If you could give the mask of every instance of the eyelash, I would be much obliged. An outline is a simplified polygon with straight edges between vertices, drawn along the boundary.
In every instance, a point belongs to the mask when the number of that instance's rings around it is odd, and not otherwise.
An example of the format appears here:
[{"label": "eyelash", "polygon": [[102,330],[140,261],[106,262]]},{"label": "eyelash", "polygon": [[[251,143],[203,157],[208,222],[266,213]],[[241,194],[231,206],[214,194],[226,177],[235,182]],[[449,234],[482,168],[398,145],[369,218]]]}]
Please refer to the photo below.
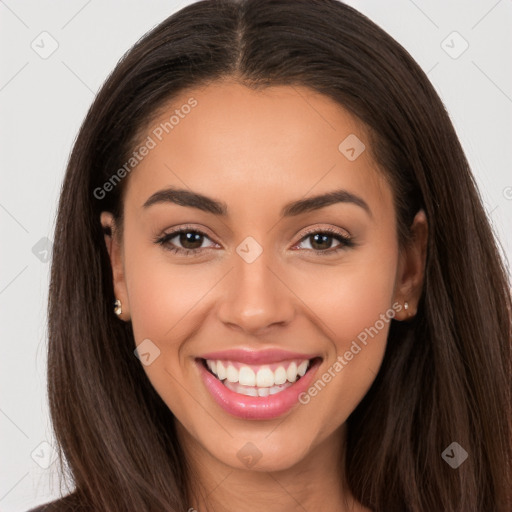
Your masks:
[{"label": "eyelash", "polygon": [[[156,237],[153,243],[161,245],[164,249],[173,253],[185,256],[197,256],[202,252],[202,248],[192,249],[185,249],[169,245],[169,240],[183,233],[193,233],[201,235],[204,237],[209,238],[207,234],[195,228],[185,226],[169,233]],[[317,228],[308,230],[299,241],[299,243],[305,240],[313,234],[318,234],[327,235],[339,241],[340,245],[334,248],[322,250],[307,249],[319,256],[332,255],[344,249],[353,247],[356,245],[351,237],[346,236],[331,228],[321,229]]]}]

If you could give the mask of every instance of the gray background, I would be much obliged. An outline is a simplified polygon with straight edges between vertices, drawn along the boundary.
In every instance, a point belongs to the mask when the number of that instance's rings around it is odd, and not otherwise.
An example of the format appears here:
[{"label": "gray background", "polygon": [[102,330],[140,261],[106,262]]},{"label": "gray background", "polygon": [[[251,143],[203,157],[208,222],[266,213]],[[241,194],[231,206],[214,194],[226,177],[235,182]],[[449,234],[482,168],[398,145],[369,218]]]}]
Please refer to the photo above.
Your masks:
[{"label": "gray background", "polygon": [[[46,309],[49,266],[48,257],[59,191],[67,159],[77,131],[96,92],[123,53],[145,32],[190,1],[117,1],[109,0],[31,1],[0,0],[0,128],[1,150],[0,223],[2,246],[0,272],[0,334],[1,338],[0,377],[0,512],[19,512],[60,495],[58,484],[45,391]],[[449,112],[474,172],[491,222],[509,260],[512,253],[512,138],[512,80],[510,68],[512,44],[512,0],[448,1],[395,0],[348,1],[387,31],[406,48],[428,74]]]}]

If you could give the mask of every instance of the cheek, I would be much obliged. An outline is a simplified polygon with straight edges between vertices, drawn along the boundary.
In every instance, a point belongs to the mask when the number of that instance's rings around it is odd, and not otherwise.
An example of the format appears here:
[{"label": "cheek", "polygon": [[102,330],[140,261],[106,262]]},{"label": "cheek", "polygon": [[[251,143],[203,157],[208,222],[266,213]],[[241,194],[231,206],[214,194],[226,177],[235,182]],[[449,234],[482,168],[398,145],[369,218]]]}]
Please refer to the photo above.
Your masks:
[{"label": "cheek", "polygon": [[160,341],[179,338],[178,333],[182,331],[188,320],[195,303],[216,283],[213,275],[200,265],[179,265],[171,263],[170,254],[166,254],[165,250],[158,248],[143,249],[135,247],[127,247],[125,263],[130,310],[135,338],[138,343],[141,339],[148,338]]},{"label": "cheek", "polygon": [[373,325],[392,305],[395,283],[397,259],[397,250],[395,246],[375,245],[352,253],[341,264],[328,268],[318,268],[303,275],[300,281],[300,294],[311,309],[326,324],[326,333],[340,349],[357,336],[361,332]]},{"label": "cheek", "polygon": [[[392,306],[396,272],[397,256],[397,247],[382,245],[360,253],[352,259],[347,258],[347,263],[331,269],[327,280],[324,268],[303,282],[302,295],[309,289],[307,304],[321,320],[324,327],[324,333],[331,341],[332,345],[329,357],[318,376],[314,386],[310,387],[302,403],[311,403],[318,418],[329,414],[329,420],[321,427],[328,431],[334,428],[346,419],[362,399],[375,379],[384,356],[389,328],[396,311]],[[322,395],[318,400],[314,397]]]},{"label": "cheek", "polygon": [[190,366],[182,364],[181,347],[197,326],[197,318],[194,308],[216,281],[211,270],[207,273],[200,269],[200,266],[171,264],[169,255],[159,248],[142,249],[140,245],[134,244],[126,252],[125,265],[132,326],[136,345],[148,339],[158,348],[158,355],[150,364],[142,366],[152,385],[170,409],[178,416],[185,418],[190,407],[190,395],[184,391],[181,383],[190,378]]}]

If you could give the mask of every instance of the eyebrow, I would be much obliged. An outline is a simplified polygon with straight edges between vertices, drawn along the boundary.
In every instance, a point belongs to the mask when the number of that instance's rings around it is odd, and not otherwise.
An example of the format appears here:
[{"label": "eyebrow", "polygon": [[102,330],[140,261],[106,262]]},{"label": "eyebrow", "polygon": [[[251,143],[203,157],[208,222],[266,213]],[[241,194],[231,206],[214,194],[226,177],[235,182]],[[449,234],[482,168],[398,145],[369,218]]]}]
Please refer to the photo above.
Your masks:
[{"label": "eyebrow", "polygon": [[[143,208],[148,208],[154,204],[165,203],[172,203],[182,206],[196,208],[205,212],[221,216],[227,216],[228,210],[226,203],[211,198],[202,194],[183,189],[172,188],[168,188],[156,192],[149,197],[143,205]],[[360,197],[346,190],[340,189],[330,192],[304,199],[297,200],[286,204],[281,211],[281,217],[291,217],[323,208],[336,203],[347,203],[354,204],[362,208],[369,216],[373,218],[371,210],[367,203]]]}]

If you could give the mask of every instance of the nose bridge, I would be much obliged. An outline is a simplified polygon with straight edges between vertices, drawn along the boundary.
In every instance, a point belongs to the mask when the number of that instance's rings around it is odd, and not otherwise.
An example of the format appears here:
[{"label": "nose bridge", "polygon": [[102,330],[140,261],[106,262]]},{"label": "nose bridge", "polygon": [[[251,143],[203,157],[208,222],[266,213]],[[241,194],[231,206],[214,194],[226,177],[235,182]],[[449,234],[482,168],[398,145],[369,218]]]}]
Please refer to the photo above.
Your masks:
[{"label": "nose bridge", "polygon": [[[226,324],[236,325],[244,331],[253,332],[261,330],[274,324],[287,324],[294,315],[294,308],[291,298],[291,293],[277,277],[272,269],[274,259],[270,250],[259,250],[252,241],[248,239],[247,243],[241,242],[233,256],[233,263],[235,267],[225,285],[229,289],[225,289],[218,312],[220,320]],[[260,253],[253,259],[258,252]]]}]

